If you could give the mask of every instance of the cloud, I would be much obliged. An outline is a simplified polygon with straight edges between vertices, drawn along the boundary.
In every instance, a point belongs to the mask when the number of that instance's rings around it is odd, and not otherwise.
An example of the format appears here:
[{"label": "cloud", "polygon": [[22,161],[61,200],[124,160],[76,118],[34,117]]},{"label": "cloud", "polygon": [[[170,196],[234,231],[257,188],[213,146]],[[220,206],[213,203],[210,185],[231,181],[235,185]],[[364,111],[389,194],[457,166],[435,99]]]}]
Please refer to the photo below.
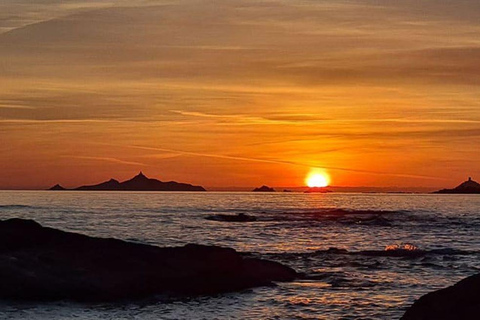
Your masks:
[{"label": "cloud", "polygon": [[318,118],[318,114],[304,114],[302,118],[293,119],[289,116],[273,116],[272,118],[262,117],[255,117],[247,115],[235,114],[213,114],[195,111],[169,110],[172,112],[188,117],[195,117],[211,119],[219,119],[218,125],[226,122],[229,125],[233,124],[246,125],[264,124],[283,125],[315,125],[325,123],[401,123],[410,124],[414,123],[421,124],[480,124],[480,120],[470,119],[442,119],[388,118],[360,118],[356,119],[326,118]]},{"label": "cloud", "polygon": [[[0,37],[4,59],[9,62],[4,71],[11,76],[39,74],[65,78],[76,77],[120,79],[162,79],[169,81],[181,79],[213,81],[233,84],[250,80],[264,85],[283,84],[310,86],[355,85],[377,85],[386,83],[410,83],[473,84],[478,83],[480,71],[476,63],[479,49],[472,45],[472,39],[480,29],[478,25],[463,25],[454,31],[447,29],[435,20],[423,27],[403,23],[401,19],[408,19],[390,8],[336,1],[334,6],[309,2],[303,6],[290,2],[273,1],[268,7],[263,2],[256,6],[253,2],[231,1],[222,4],[208,1],[200,3],[187,1],[181,5],[141,7],[117,7],[90,11],[47,21],[10,32]],[[367,22],[360,13],[375,14],[379,22]],[[27,65],[21,64],[26,58],[31,62]],[[453,42],[446,36],[454,37],[457,41]]]},{"label": "cloud", "polygon": [[33,110],[37,108],[30,106],[26,105],[22,105],[6,104],[0,104],[0,109],[20,109]]},{"label": "cloud", "polygon": [[244,161],[268,171],[268,164],[285,165],[297,173],[310,166],[324,165],[340,173],[360,173],[365,179],[370,175],[402,183],[407,179],[424,176],[428,180],[444,169],[431,164],[436,160],[474,158],[479,146],[480,105],[478,101],[480,77],[478,62],[480,57],[478,3],[465,0],[453,3],[434,1],[339,1],[236,0],[222,1],[169,0],[163,1],[64,1],[4,0],[0,5],[0,128],[7,145],[3,147],[1,165],[7,171],[20,164],[54,163],[66,148],[88,148],[89,156],[111,162],[112,171],[125,155],[133,163],[149,162],[148,156],[132,149],[128,155],[115,149],[122,157],[103,158],[103,148],[89,149],[92,144],[138,145],[147,148],[163,145],[169,154],[197,157],[190,163],[188,157],[172,160],[172,168],[190,165],[210,179],[215,171],[202,167],[198,157],[227,160],[231,173],[245,172]]},{"label": "cloud", "polygon": [[66,158],[76,159],[89,160],[99,161],[106,162],[110,162],[119,164],[132,165],[137,167],[139,166],[144,167],[149,165],[143,163],[131,161],[127,161],[115,158],[107,157],[86,156],[63,156]]}]

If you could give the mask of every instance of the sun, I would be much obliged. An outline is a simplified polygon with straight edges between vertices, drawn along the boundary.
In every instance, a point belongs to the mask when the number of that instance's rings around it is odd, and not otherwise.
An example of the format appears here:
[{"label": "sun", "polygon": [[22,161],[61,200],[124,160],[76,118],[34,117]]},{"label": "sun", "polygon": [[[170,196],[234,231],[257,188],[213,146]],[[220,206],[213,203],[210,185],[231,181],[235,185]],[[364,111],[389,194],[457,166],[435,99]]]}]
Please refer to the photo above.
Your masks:
[{"label": "sun", "polygon": [[317,187],[327,187],[330,183],[330,178],[328,174],[327,173],[316,170],[311,172],[310,172],[305,181],[308,187],[312,188]]}]

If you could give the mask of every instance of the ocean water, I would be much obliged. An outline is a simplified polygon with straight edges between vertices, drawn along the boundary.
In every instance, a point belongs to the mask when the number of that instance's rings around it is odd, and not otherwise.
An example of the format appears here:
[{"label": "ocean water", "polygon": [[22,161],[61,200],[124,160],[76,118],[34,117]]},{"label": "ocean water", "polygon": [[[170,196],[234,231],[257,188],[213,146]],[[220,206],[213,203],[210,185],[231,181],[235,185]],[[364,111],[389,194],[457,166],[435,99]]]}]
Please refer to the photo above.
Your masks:
[{"label": "ocean water", "polygon": [[[451,285],[465,277],[480,272],[480,196],[472,195],[364,194],[238,193],[85,192],[19,191],[0,191],[0,219],[15,217],[34,219],[45,226],[101,237],[114,237],[130,241],[162,246],[178,246],[190,243],[226,246],[256,256],[281,262],[305,274],[305,279],[270,287],[262,287],[235,293],[167,300],[156,298],[128,303],[80,304],[66,301],[38,304],[34,303],[0,302],[0,319],[398,319],[413,301],[428,292]],[[206,216],[239,213],[254,215],[259,220],[252,222],[226,222],[206,220]],[[407,243],[410,250],[385,250]]]}]

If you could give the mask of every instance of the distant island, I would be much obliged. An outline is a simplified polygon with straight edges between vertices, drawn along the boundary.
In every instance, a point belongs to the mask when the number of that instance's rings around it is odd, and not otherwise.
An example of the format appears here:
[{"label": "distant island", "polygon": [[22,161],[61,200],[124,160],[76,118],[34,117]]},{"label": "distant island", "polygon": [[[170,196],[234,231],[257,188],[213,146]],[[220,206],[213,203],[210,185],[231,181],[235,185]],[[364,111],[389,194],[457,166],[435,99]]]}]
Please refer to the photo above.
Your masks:
[{"label": "distant island", "polygon": [[480,184],[472,179],[470,176],[469,179],[458,186],[452,189],[443,189],[435,192],[433,193],[442,194],[480,194]]},{"label": "distant island", "polygon": [[50,188],[49,190],[58,190],[56,191],[61,190],[67,190],[59,184],[56,184],[56,185]]},{"label": "distant island", "polygon": [[262,186],[254,189],[253,192],[275,192],[275,189],[267,186],[265,185]]},{"label": "distant island", "polygon": [[72,189],[67,189],[58,184],[50,188],[49,190],[68,190],[91,191],[206,191],[206,189],[201,186],[195,186],[190,184],[174,182],[176,181],[163,182],[159,180],[146,177],[141,171],[140,173],[131,179],[123,182],[120,182],[114,179],[110,179],[110,180],[99,184],[83,186]]}]

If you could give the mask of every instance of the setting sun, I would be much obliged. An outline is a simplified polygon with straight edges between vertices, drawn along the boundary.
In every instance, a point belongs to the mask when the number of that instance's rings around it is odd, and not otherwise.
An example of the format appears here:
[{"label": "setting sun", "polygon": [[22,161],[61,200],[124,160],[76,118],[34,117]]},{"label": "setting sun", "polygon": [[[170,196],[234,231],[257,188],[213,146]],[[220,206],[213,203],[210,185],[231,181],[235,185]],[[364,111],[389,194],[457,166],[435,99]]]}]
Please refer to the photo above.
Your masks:
[{"label": "setting sun", "polygon": [[315,187],[327,187],[330,183],[330,178],[328,174],[324,172],[314,171],[307,176],[307,177],[305,181],[308,187],[312,188]]}]

